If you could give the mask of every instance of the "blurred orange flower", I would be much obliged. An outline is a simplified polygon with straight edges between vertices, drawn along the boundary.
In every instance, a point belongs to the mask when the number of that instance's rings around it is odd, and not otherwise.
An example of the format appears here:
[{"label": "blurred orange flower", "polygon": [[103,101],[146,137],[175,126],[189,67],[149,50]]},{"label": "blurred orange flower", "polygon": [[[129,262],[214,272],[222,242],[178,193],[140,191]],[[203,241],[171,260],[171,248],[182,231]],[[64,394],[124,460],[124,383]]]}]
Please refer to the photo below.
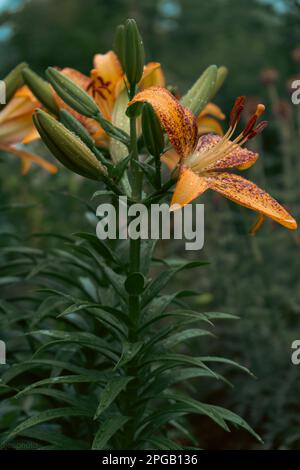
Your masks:
[{"label": "blurred orange flower", "polygon": [[22,164],[22,174],[26,174],[30,168],[33,162],[37,164],[46,170],[51,173],[57,173],[57,168],[42,158],[15,146],[21,143],[26,144],[40,137],[33,124],[32,115],[35,109],[40,106],[38,101],[25,85],[18,90],[10,101],[0,112],[0,150],[13,154],[21,158]]}]

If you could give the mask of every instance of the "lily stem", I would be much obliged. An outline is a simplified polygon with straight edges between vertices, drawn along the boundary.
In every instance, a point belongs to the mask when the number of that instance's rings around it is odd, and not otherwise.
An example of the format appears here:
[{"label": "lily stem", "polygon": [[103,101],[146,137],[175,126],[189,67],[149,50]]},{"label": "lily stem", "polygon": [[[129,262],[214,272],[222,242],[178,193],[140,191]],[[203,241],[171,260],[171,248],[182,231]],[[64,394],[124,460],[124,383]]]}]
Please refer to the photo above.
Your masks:
[{"label": "lily stem", "polygon": [[[125,414],[131,418],[124,430],[124,446],[129,449],[134,447],[134,437],[136,429],[135,425],[136,403],[138,399],[138,393],[140,386],[138,374],[139,370],[136,358],[133,358],[126,368],[126,375],[134,378],[127,387],[124,398]],[[142,196],[142,190],[143,174],[137,163],[139,159],[138,152],[136,125],[136,116],[130,116],[130,142],[131,162],[132,188],[132,199],[140,203]],[[134,343],[139,341],[139,332],[138,334],[140,315],[140,295],[133,294],[129,296],[128,303],[130,322],[128,334],[128,342]],[[131,239],[129,233],[130,242],[129,265],[129,274],[140,271],[141,243],[140,238],[136,239]],[[129,94],[131,99],[135,96],[136,86],[131,86]]]}]

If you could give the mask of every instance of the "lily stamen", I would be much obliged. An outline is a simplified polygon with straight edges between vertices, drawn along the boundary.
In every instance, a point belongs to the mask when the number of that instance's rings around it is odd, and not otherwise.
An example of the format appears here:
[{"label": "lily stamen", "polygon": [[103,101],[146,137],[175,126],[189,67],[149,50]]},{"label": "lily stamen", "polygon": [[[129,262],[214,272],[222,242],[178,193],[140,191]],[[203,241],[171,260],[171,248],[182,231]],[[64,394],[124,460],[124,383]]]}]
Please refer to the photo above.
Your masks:
[{"label": "lily stamen", "polygon": [[262,131],[266,127],[267,123],[266,121],[261,122],[255,129],[254,127],[258,118],[264,111],[266,107],[262,104],[258,104],[255,112],[248,121],[243,131],[231,142],[230,139],[232,136],[240,119],[241,113],[244,107],[245,99],[243,96],[237,98],[230,114],[230,125],[228,130],[219,143],[209,150],[205,150],[202,152],[196,152],[196,154],[191,156],[190,164],[194,171],[200,171],[220,158],[223,158],[229,155],[229,153],[237,148],[237,146],[241,146],[246,142]]}]

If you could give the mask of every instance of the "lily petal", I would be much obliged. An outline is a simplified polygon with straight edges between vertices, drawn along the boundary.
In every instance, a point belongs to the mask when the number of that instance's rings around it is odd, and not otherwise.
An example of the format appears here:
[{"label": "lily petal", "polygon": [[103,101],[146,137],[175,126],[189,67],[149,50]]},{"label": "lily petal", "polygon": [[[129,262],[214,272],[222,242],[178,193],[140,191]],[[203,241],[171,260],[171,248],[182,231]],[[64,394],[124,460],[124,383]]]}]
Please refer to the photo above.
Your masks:
[{"label": "lily petal", "polygon": [[120,63],[116,55],[113,51],[109,51],[104,54],[96,54],[94,57],[94,68],[91,72],[91,78],[93,79],[96,92],[94,98],[104,116],[108,119],[110,119],[115,101],[118,95],[124,87],[124,73]]},{"label": "lily petal", "polygon": [[198,117],[201,118],[201,117],[209,115],[218,119],[223,120],[225,119],[225,115],[217,105],[211,102],[209,102],[201,112]]},{"label": "lily petal", "polygon": [[34,128],[26,135],[22,142],[24,144],[28,144],[35,140],[39,139],[40,137],[40,136],[36,128]]},{"label": "lily petal", "polygon": [[280,224],[292,230],[297,229],[297,224],[293,217],[274,199],[267,193],[250,181],[243,178],[238,175],[224,172],[220,173],[216,172],[210,172],[204,177],[209,188],[214,190],[231,200],[243,206],[253,210],[274,220]]},{"label": "lily petal", "polygon": [[26,115],[30,114],[31,115],[37,107],[40,107],[40,104],[28,88],[27,86],[23,86],[18,89],[13,97],[0,112],[0,123]]},{"label": "lily petal", "polygon": [[58,170],[56,166],[45,160],[37,155],[31,153],[21,149],[17,149],[16,147],[4,144],[0,144],[0,150],[5,152],[13,154],[22,159],[22,173],[24,174],[28,171],[30,167],[32,162],[36,163],[50,173],[53,174],[57,173]]},{"label": "lily petal", "polygon": [[133,100],[129,102],[129,106],[139,102],[147,102],[151,104],[167,134],[171,143],[181,157],[186,157],[192,153],[196,144],[197,138],[197,126],[195,116],[186,108],[182,106],[179,102],[169,91],[164,88],[158,87],[151,87],[142,91],[135,96]]},{"label": "lily petal", "polygon": [[7,120],[0,124],[0,142],[7,145],[15,144],[20,143],[32,132],[34,128],[31,114],[26,114],[23,116],[19,116],[19,117]]},{"label": "lily petal", "polygon": [[198,117],[198,134],[200,135],[210,133],[215,133],[222,136],[223,134],[223,130],[219,122],[215,119],[211,117],[205,116],[201,116],[203,117]]},{"label": "lily petal", "polygon": [[170,149],[161,156],[161,161],[166,164],[166,165],[171,172],[178,166],[180,161],[180,157],[178,153],[173,149]]},{"label": "lily petal", "polygon": [[[259,155],[245,148],[235,145],[230,152],[226,155],[218,159],[212,163],[203,168],[202,167],[202,171],[206,171],[210,170],[232,168],[238,168],[239,170],[243,170],[248,168],[252,166],[258,159]],[[213,134],[206,134],[200,137],[196,148],[195,153],[199,152],[199,159],[201,159],[201,153],[211,149],[217,145],[221,141],[221,137]],[[202,160],[199,160],[200,165]]]},{"label": "lily petal", "polygon": [[152,86],[157,86],[164,87],[165,85],[165,77],[161,67],[160,63],[156,62],[149,62],[149,63],[145,65],[143,75],[139,83],[139,88],[142,90],[146,88],[148,88]]},{"label": "lily petal", "polygon": [[[190,169],[185,169],[181,174],[178,181],[171,201],[171,205],[170,210],[172,211],[184,206],[202,194],[209,186],[205,177],[199,176]],[[174,208],[171,207],[174,206]]]},{"label": "lily petal", "polygon": [[112,51],[108,51],[107,53],[103,54],[95,54],[93,62],[94,68],[100,73],[105,81],[110,81],[114,85],[119,79],[124,74],[120,63],[116,54]]}]

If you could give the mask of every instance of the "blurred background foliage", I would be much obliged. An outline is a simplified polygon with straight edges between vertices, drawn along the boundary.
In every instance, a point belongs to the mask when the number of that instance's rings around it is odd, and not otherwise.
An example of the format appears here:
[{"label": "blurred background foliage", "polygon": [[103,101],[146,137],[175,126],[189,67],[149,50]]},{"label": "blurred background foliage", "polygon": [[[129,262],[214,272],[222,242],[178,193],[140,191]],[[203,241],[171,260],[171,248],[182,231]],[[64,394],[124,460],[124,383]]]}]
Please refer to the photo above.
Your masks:
[{"label": "blurred background foliage", "polygon": [[[86,0],[37,0],[17,1],[0,1],[0,73],[2,77],[17,63],[25,60],[38,72],[43,73],[47,65],[70,66],[87,73],[91,67],[93,54],[111,49],[114,28],[126,17],[136,17],[143,35],[148,60],[161,61],[169,84],[178,87],[178,93],[183,93],[207,65],[214,63],[229,67],[229,77],[216,101],[228,116],[231,103],[238,94],[249,95],[248,113],[260,99],[267,104],[270,126],[261,138],[254,141],[252,148],[264,156],[248,173],[251,178],[290,208],[299,222],[300,169],[299,154],[300,110],[290,102],[289,79],[299,74],[300,58],[294,50],[300,43],[300,2],[296,0],[275,1],[243,0]],[[257,379],[236,373],[231,379],[235,385],[234,391],[223,386],[198,391],[201,396],[237,411],[259,432],[265,441],[264,448],[300,448],[300,368],[291,364],[291,342],[300,337],[300,286],[299,282],[300,260],[299,253],[300,239],[298,233],[291,233],[276,225],[267,223],[255,237],[249,237],[248,231],[254,219],[248,211],[210,193],[204,197],[206,218],[205,233],[205,249],[198,253],[186,253],[187,257],[209,258],[211,264],[200,279],[186,277],[186,287],[203,292],[195,300],[201,310],[217,310],[240,315],[240,321],[219,327],[219,340],[201,343],[202,352],[227,356],[250,367]],[[22,178],[16,156],[0,155],[0,213],[1,233],[13,233],[26,238],[32,233],[54,231],[66,234],[86,229],[91,222],[85,203],[97,186],[63,170],[51,177],[37,167]],[[249,437],[237,431],[225,436],[207,423],[203,434],[203,419],[198,434],[205,437],[204,448],[251,448],[255,444]],[[162,242],[159,249],[167,255],[183,256],[182,244]],[[49,239],[32,239],[30,245],[50,243]],[[16,204],[13,210],[4,210],[11,203]],[[47,154],[45,148],[39,146],[38,152]],[[6,297],[5,287],[0,294]],[[194,427],[200,426],[196,420]]]}]

